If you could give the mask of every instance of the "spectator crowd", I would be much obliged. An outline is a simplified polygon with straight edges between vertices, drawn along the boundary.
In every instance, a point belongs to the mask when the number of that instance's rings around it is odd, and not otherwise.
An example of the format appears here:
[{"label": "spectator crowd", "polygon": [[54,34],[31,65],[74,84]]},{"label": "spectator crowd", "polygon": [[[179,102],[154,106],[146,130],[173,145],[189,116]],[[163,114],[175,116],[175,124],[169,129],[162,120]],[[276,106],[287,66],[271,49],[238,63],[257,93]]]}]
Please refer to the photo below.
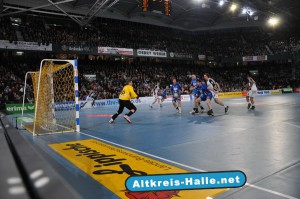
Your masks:
[{"label": "spectator crowd", "polygon": [[300,47],[300,31],[296,28],[293,30],[283,30],[276,32],[267,33],[257,28],[247,29],[222,30],[195,32],[176,30],[164,27],[118,20],[99,18],[95,19],[92,26],[86,27],[81,27],[73,22],[65,19],[59,20],[55,23],[45,17],[38,18],[34,17],[26,16],[22,17],[18,26],[13,26],[9,18],[1,18],[0,39],[4,39],[12,41],[17,39],[14,29],[20,30],[23,41],[36,42],[46,44],[50,43],[78,47],[90,47],[105,46],[125,48],[163,50],[170,52],[226,57],[275,54],[288,52],[299,51]]},{"label": "spectator crowd", "polygon": [[[81,60],[79,70],[80,78],[80,99],[84,99],[90,90],[94,89],[98,91],[97,99],[104,99],[117,98],[126,80],[131,79],[133,80],[135,90],[139,96],[152,96],[152,90],[158,81],[163,88],[172,84],[172,78],[177,78],[183,89],[185,94],[189,94],[191,75],[195,74],[202,79],[204,73],[209,73],[220,85],[223,92],[238,91],[242,91],[247,83],[246,76],[249,72],[249,66],[229,66],[215,67],[201,66],[193,63],[175,62],[162,62],[140,61],[136,60],[130,63],[125,61],[102,60],[94,61],[85,61]],[[22,103],[22,99],[24,84],[25,71],[36,70],[36,68],[30,67],[26,64],[9,62],[0,66],[1,77],[0,82],[0,98],[1,108],[4,108],[4,103]],[[267,63],[261,63],[250,67],[258,73],[254,77],[260,90],[268,90],[289,87],[299,86],[299,79],[292,79],[292,69],[285,64]],[[33,98],[32,86],[29,85],[26,97],[26,101],[32,102]],[[91,81],[83,75],[96,74],[96,80]]]},{"label": "spectator crowd", "polygon": [[[12,22],[10,18],[2,17],[0,21],[0,40],[16,41],[21,38],[25,41],[36,42],[48,45],[49,43],[80,47],[91,47],[104,46],[143,49],[162,50],[179,53],[226,57],[288,53],[300,50],[300,30],[279,31],[270,34],[258,29],[206,31],[202,32],[191,32],[132,22],[98,18],[93,22],[93,26],[85,27],[79,27],[71,21],[65,19],[56,21],[57,25],[43,17],[22,16],[18,22]],[[80,96],[82,100],[91,88],[100,91],[96,99],[116,98],[127,79],[132,79],[137,93],[141,96],[151,96],[154,85],[158,82],[163,86],[171,85],[172,78],[177,78],[182,85],[185,93],[189,93],[191,74],[197,74],[200,78],[205,73],[209,73],[215,80],[219,82],[223,91],[241,91],[246,83],[246,75],[251,68],[259,73],[254,77],[260,90],[266,90],[291,86],[292,87],[299,86],[299,77],[293,78],[291,63],[276,63],[270,62],[247,66],[230,66],[212,67],[181,61],[164,61],[136,59],[132,61],[115,61],[111,60],[94,61],[80,60]],[[38,60],[36,63],[28,58],[24,61],[11,60],[1,61],[0,66],[1,77],[0,82],[0,105],[2,110],[5,103],[21,103],[24,86],[25,71],[37,70],[31,66],[38,66]],[[29,94],[25,97],[29,102],[33,100],[32,87],[28,86]],[[96,81],[85,79],[84,74],[96,74]]]}]

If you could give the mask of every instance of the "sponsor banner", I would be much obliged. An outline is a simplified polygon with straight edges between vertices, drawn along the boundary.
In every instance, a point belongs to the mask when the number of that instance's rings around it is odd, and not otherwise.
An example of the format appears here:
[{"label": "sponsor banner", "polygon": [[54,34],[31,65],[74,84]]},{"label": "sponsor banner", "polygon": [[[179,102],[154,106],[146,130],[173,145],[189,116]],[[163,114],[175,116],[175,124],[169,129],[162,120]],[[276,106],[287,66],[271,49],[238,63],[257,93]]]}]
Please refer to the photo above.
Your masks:
[{"label": "sponsor banner", "polygon": [[162,57],[166,58],[167,56],[167,52],[165,51],[160,51],[146,50],[138,49],[137,52],[137,56],[150,57]]},{"label": "sponsor banner", "polygon": [[[22,107],[23,105],[21,104],[6,104],[6,112],[9,114],[18,114],[22,113]],[[24,104],[24,109],[24,113],[34,113],[34,104]]]},{"label": "sponsor banner", "polygon": [[213,56],[207,56],[207,61],[215,61],[215,57]]},{"label": "sponsor banner", "polygon": [[84,76],[86,80],[91,81],[96,81],[96,75],[94,74],[85,74],[82,76]]},{"label": "sponsor banner", "polygon": [[282,91],[284,93],[293,93],[293,88],[283,88]]},{"label": "sponsor banner", "polygon": [[257,95],[271,95],[271,91],[269,90],[259,90],[258,92],[257,90]]},{"label": "sponsor banner", "polygon": [[184,53],[178,53],[170,52],[169,55],[171,58],[187,59],[193,59],[193,55]]},{"label": "sponsor banner", "polygon": [[59,154],[88,175],[111,191],[120,198],[128,199],[137,198],[167,198],[169,199],[174,198],[195,199],[193,198],[205,199],[208,197],[214,197],[228,190],[228,189],[191,190],[187,191],[182,190],[174,191],[132,192],[126,189],[125,183],[127,178],[133,176],[145,176],[153,174],[163,174],[184,173],[188,173],[188,171],[160,161],[139,154],[107,143],[92,139],[68,142],[53,144],[48,145]]},{"label": "sponsor banner", "polygon": [[[113,106],[118,106],[119,104],[119,99],[117,98],[115,99],[111,99],[95,100],[94,106],[92,107],[96,107]],[[132,99],[131,102],[136,105],[140,105],[149,104],[153,102],[154,98],[155,97],[141,97],[138,99]],[[191,101],[189,95],[181,95],[181,101],[185,102],[186,101]],[[162,103],[171,102],[172,102],[173,97],[171,96],[167,96],[167,99]],[[83,109],[86,108],[92,108],[91,103],[87,103],[84,107]],[[84,104],[85,101],[81,101],[79,102],[80,106]]]},{"label": "sponsor banner", "polygon": [[268,57],[267,59],[267,55],[264,55],[260,56],[247,56],[243,57],[243,61],[245,62],[258,61],[267,61]]},{"label": "sponsor banner", "polygon": [[71,52],[69,51],[73,52],[86,53],[91,53],[93,52],[93,48],[87,46],[83,47],[79,46],[75,46],[61,45],[63,46],[58,46],[58,51],[63,52]]},{"label": "sponsor banner", "polygon": [[206,59],[206,55],[198,55],[198,59],[201,60],[205,61]]},{"label": "sponsor banner", "polygon": [[133,55],[133,49],[123,48],[106,47],[98,47],[98,53],[106,54],[117,55]]},{"label": "sponsor banner", "polygon": [[33,123],[33,118],[31,117],[17,117],[17,122],[20,123]]},{"label": "sponsor banner", "polygon": [[52,51],[52,44],[46,45],[39,44],[38,42],[31,42],[19,41],[15,41],[11,42],[7,40],[0,40],[0,48],[3,49],[20,50],[26,50],[43,51]]},{"label": "sponsor banner", "polygon": [[233,98],[242,97],[242,95],[243,97],[242,92],[222,92],[218,93],[219,98]]},{"label": "sponsor banner", "polygon": [[275,95],[282,94],[282,90],[271,90],[270,93],[270,95]]},{"label": "sponsor banner", "polygon": [[300,88],[295,88],[294,91],[295,93],[299,93],[300,92]]}]

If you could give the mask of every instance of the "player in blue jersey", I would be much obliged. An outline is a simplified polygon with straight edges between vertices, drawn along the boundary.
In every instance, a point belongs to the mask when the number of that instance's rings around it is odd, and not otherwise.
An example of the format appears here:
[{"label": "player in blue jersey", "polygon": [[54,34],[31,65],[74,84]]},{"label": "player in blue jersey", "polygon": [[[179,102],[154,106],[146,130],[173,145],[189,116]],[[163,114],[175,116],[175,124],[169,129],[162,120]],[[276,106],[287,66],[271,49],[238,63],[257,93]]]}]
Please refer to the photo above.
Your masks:
[{"label": "player in blue jersey", "polygon": [[173,95],[173,99],[172,100],[173,105],[176,109],[178,113],[181,113],[181,106],[182,108],[181,101],[181,91],[182,89],[180,84],[176,82],[178,81],[174,78],[173,80],[173,84],[171,85],[170,89]]},{"label": "player in blue jersey", "polygon": [[202,83],[199,81],[200,86],[198,90],[197,88],[197,94],[196,92],[195,97],[197,97],[196,102],[194,103],[199,103],[201,101],[205,101],[207,104],[209,108],[209,111],[207,113],[208,115],[212,115],[213,117],[213,110],[212,110],[213,108],[211,104],[211,100],[213,97],[212,93],[211,92],[207,87],[205,83]]},{"label": "player in blue jersey", "polygon": [[[169,86],[166,86],[165,90],[164,88],[163,91],[161,93],[161,103],[163,103],[163,101],[167,99],[167,95],[169,88]],[[162,104],[159,105],[162,107]]]},{"label": "player in blue jersey", "polygon": [[213,115],[211,116],[215,115],[213,113],[213,107],[211,103],[212,98],[213,100],[213,95],[211,91],[210,91],[205,83],[203,83],[202,85],[201,83],[200,96],[201,101],[205,101],[207,104],[209,108],[209,111],[206,113],[209,115]]},{"label": "player in blue jersey", "polygon": [[194,95],[194,107],[192,112],[189,113],[194,114],[200,113],[199,112],[198,107],[199,105],[201,109],[201,113],[205,112],[204,111],[204,107],[202,106],[200,101],[196,99],[199,97],[197,96],[196,95],[196,94],[200,88],[201,86],[201,80],[199,78],[198,79],[194,73],[192,76],[192,78],[190,90],[194,92],[191,93]]}]

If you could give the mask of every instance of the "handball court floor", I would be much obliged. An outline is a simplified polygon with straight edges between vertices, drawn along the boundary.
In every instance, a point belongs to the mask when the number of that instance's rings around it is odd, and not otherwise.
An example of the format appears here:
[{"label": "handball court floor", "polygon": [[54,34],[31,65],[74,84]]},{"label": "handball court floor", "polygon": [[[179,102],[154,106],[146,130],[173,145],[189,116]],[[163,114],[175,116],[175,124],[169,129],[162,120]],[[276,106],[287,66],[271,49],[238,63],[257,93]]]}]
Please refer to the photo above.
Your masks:
[{"label": "handball court floor", "polygon": [[92,199],[120,198],[50,148],[49,144],[88,139],[94,139],[131,150],[137,153],[193,172],[212,171],[241,170],[247,175],[247,184],[242,188],[232,189],[215,197],[216,199],[223,198],[248,199],[267,199],[300,198],[300,94],[288,94],[272,96],[261,96],[256,98],[256,111],[247,111],[245,99],[222,99],[229,107],[229,112],[225,114],[223,108],[213,102],[215,116],[211,117],[206,114],[194,115],[188,114],[192,109],[192,102],[183,103],[182,114],[178,114],[170,103],[165,103],[161,109],[156,103],[152,109],[147,105],[138,105],[137,113],[131,117],[133,124],[128,124],[121,115],[113,125],[108,123],[109,115],[116,112],[117,107],[82,109],[80,113],[81,133],[67,133],[34,137],[25,130],[19,130],[23,137],[42,153],[51,166],[73,187],[85,198]]}]

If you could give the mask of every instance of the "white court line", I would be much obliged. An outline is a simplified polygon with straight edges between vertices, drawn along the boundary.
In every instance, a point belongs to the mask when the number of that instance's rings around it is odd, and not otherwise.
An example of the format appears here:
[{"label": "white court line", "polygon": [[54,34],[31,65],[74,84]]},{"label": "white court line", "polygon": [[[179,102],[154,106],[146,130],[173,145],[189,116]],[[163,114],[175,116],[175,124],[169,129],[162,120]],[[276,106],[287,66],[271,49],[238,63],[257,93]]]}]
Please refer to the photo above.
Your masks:
[{"label": "white court line", "polygon": [[[183,167],[193,170],[201,172],[207,172],[204,170],[200,169],[190,166],[174,161],[167,159],[145,152],[129,147],[119,144],[103,139],[92,135],[81,132],[79,133],[96,139],[97,139],[114,145],[142,154],[167,162]],[[268,189],[254,185],[247,183],[244,185],[260,190],[276,195],[281,196],[288,199],[299,199],[285,194],[284,194]]]},{"label": "white court line", "polygon": [[300,126],[292,124],[293,123],[283,122],[285,123],[292,126],[299,128],[300,128]]}]

